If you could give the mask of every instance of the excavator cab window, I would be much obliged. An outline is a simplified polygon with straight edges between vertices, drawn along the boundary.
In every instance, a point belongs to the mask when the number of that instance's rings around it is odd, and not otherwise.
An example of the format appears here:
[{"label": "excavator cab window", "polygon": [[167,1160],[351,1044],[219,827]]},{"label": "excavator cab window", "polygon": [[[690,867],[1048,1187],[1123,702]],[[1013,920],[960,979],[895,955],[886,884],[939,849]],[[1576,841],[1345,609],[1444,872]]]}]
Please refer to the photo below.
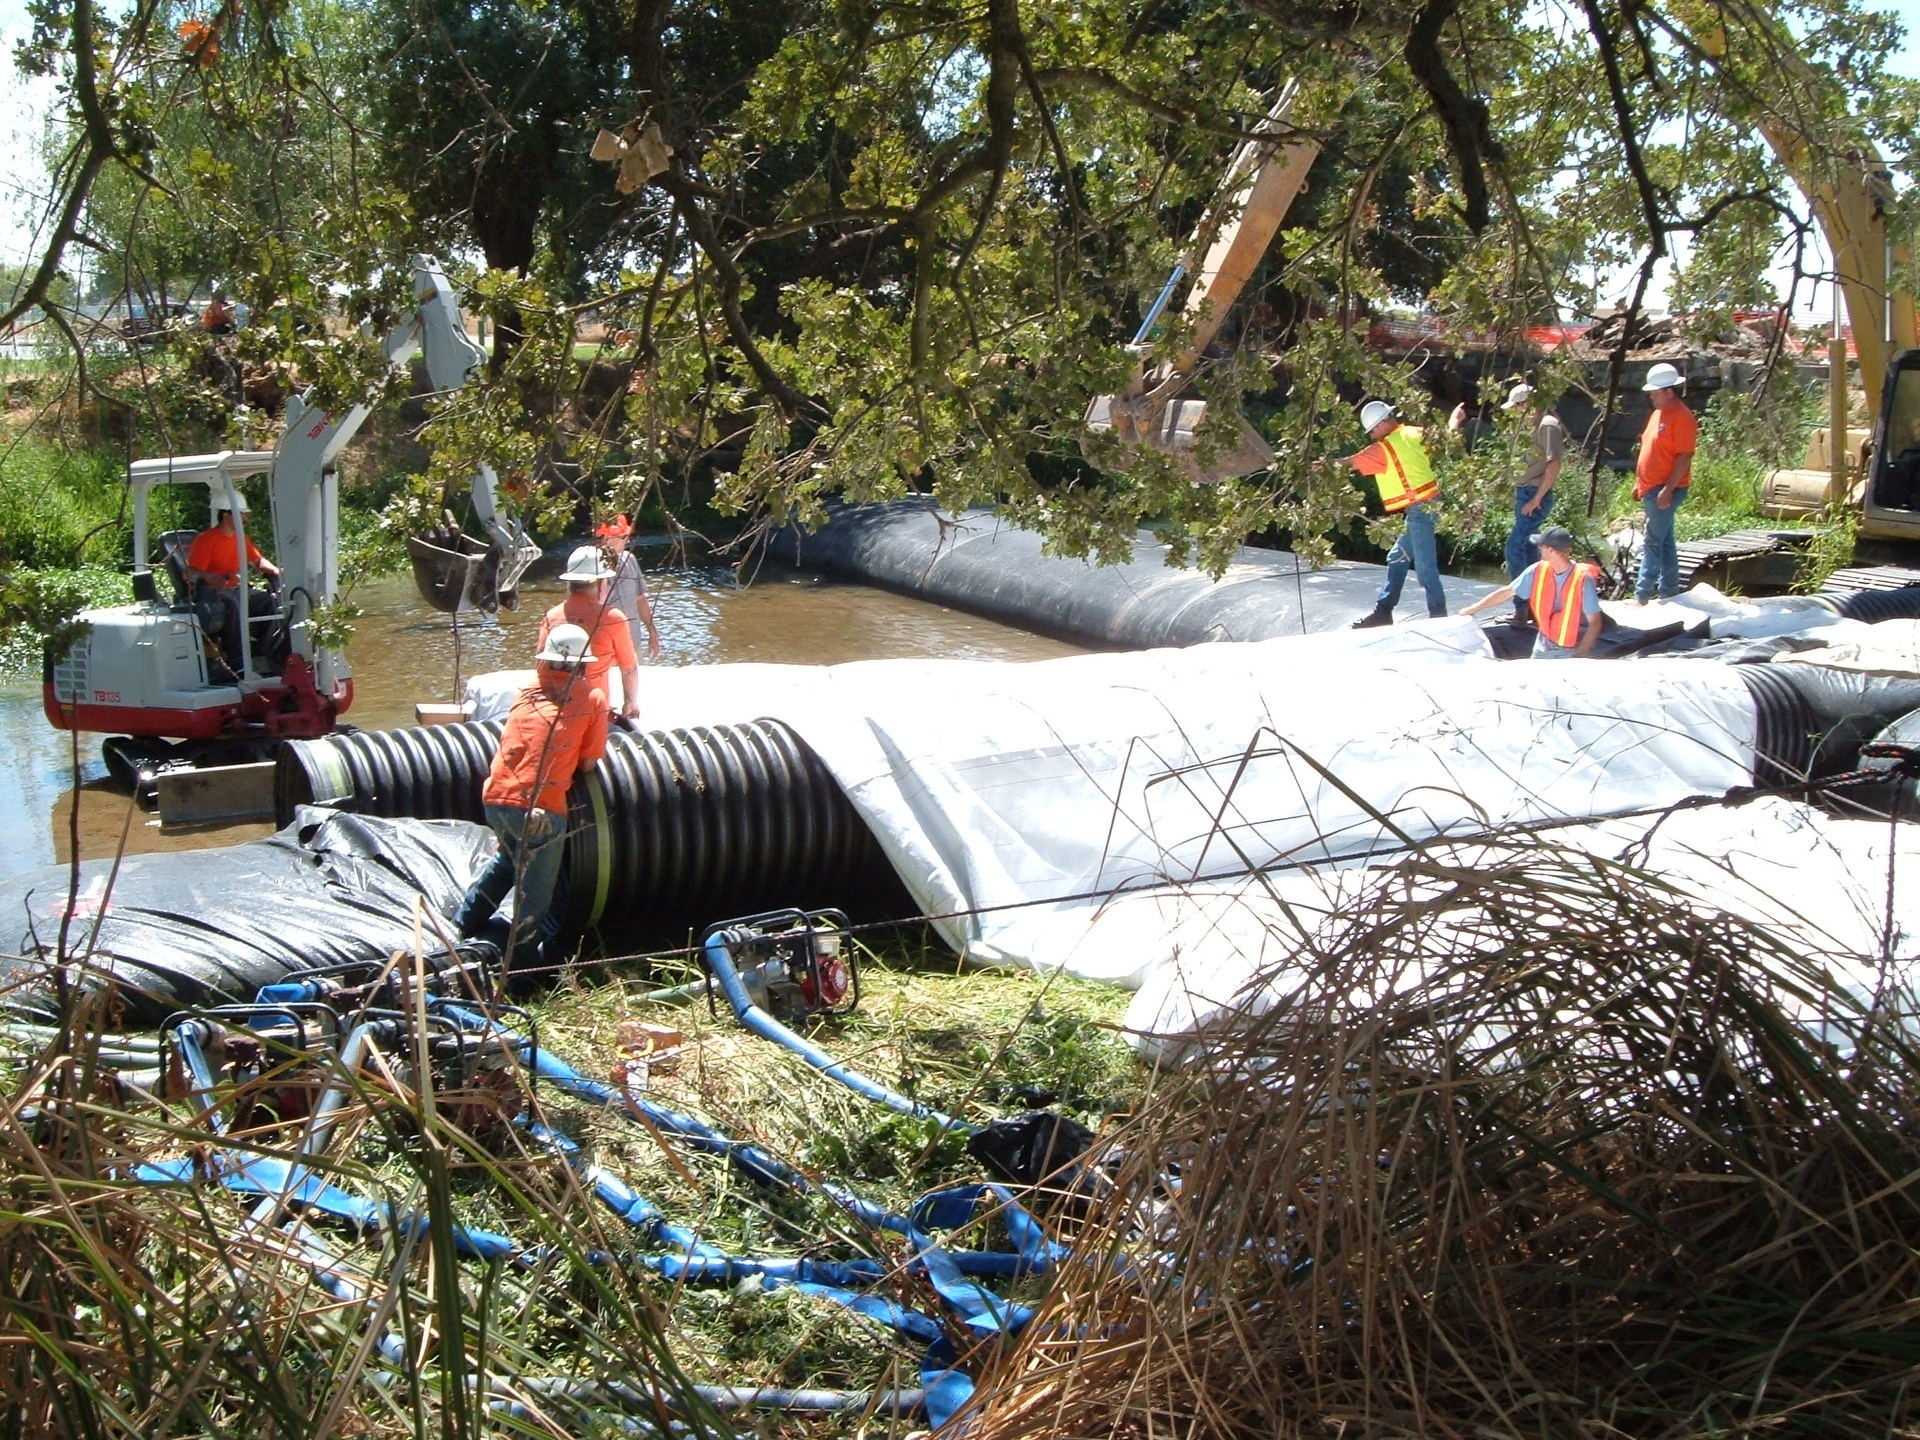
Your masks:
[{"label": "excavator cab window", "polygon": [[1880,468],[1874,496],[1875,503],[1885,507],[1920,511],[1920,354],[1910,352],[1892,378],[1891,393],[1886,409],[1886,463]]}]

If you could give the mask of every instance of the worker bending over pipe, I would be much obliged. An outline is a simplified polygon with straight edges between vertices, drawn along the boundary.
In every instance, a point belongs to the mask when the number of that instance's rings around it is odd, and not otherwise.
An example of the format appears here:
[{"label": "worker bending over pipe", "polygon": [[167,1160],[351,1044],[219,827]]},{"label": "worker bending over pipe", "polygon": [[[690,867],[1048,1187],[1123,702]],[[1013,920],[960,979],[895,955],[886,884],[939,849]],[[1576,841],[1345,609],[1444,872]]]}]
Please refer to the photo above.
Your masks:
[{"label": "worker bending over pipe", "polygon": [[1468,605],[1461,614],[1471,616],[1512,599],[1517,594],[1526,596],[1537,630],[1532,653],[1534,658],[1589,657],[1603,626],[1598,595],[1599,573],[1594,566],[1572,561],[1573,536],[1562,526],[1548,526],[1531,537],[1540,557],[1520,572],[1511,584]]}]

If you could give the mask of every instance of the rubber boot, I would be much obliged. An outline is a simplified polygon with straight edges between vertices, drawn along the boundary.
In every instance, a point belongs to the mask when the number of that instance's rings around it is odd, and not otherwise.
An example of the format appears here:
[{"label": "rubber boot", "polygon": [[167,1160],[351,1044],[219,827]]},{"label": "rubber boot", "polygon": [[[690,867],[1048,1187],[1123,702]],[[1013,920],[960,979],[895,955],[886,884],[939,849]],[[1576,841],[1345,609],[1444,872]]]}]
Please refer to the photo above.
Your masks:
[{"label": "rubber boot", "polygon": [[1353,623],[1350,628],[1357,629],[1374,628],[1391,625],[1393,617],[1393,607],[1382,603],[1377,603],[1373,611]]}]

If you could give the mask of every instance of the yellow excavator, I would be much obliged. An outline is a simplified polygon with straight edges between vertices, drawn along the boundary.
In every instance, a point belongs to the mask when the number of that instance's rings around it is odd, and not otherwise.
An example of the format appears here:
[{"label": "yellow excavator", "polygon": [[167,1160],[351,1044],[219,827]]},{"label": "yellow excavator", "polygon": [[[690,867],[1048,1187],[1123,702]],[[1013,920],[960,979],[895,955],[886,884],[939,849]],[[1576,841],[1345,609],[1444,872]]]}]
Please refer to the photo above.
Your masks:
[{"label": "yellow excavator", "polygon": [[[1830,423],[1813,433],[1804,465],[1767,476],[1761,498],[1765,513],[1782,517],[1814,515],[1843,503],[1859,508],[1862,538],[1920,541],[1920,476],[1905,473],[1920,468],[1920,370],[1914,297],[1895,283],[1911,259],[1907,242],[1889,232],[1885,217],[1892,194],[1889,167],[1863,134],[1844,155],[1813,142],[1795,107],[1819,102],[1821,79],[1788,42],[1775,45],[1774,72],[1781,80],[1780,102],[1761,111],[1759,129],[1811,206],[1833,256],[1834,272],[1845,302],[1865,396],[1866,429],[1849,427],[1846,342],[1837,332],[1830,344]],[[1724,35],[1707,35],[1704,47],[1715,59],[1725,55]]]},{"label": "yellow excavator", "polygon": [[[1298,194],[1321,148],[1318,141],[1291,127],[1290,118],[1300,95],[1297,81],[1285,84],[1252,137],[1238,146],[1213,201],[1126,350],[1141,361],[1139,372],[1120,394],[1096,396],[1085,415],[1086,430],[1131,445],[1144,445],[1171,456],[1195,480],[1221,481],[1267,468],[1273,451],[1240,414],[1206,430],[1207,402],[1181,395]],[[1183,346],[1172,358],[1150,365],[1155,334],[1177,290],[1190,273],[1194,276],[1180,316],[1189,328]],[[1085,446],[1089,460],[1099,464],[1099,442]]]}]

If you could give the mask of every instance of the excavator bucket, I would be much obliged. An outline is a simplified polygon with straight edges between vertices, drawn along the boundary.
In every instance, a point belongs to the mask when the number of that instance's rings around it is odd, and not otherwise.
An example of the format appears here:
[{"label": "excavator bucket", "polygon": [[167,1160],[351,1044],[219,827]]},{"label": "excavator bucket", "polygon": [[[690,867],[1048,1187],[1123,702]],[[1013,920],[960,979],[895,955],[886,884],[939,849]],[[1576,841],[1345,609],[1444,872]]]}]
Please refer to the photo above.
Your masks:
[{"label": "excavator bucket", "polygon": [[449,514],[441,527],[407,539],[417,589],[427,603],[443,613],[511,611],[517,607],[519,580],[540,551],[521,535],[511,551],[497,542],[484,541],[463,532]]},{"label": "excavator bucket", "polygon": [[[1104,394],[1092,400],[1084,421],[1089,433],[1114,435],[1124,443],[1144,445],[1170,456],[1192,479],[1205,483],[1218,483],[1265,469],[1272,463],[1273,450],[1243,417],[1239,417],[1238,436],[1202,461],[1199,430],[1207,416],[1207,402],[1195,399],[1175,400],[1152,406],[1150,396],[1134,401]],[[1092,446],[1083,441],[1083,451],[1091,463],[1097,463]]]}]

